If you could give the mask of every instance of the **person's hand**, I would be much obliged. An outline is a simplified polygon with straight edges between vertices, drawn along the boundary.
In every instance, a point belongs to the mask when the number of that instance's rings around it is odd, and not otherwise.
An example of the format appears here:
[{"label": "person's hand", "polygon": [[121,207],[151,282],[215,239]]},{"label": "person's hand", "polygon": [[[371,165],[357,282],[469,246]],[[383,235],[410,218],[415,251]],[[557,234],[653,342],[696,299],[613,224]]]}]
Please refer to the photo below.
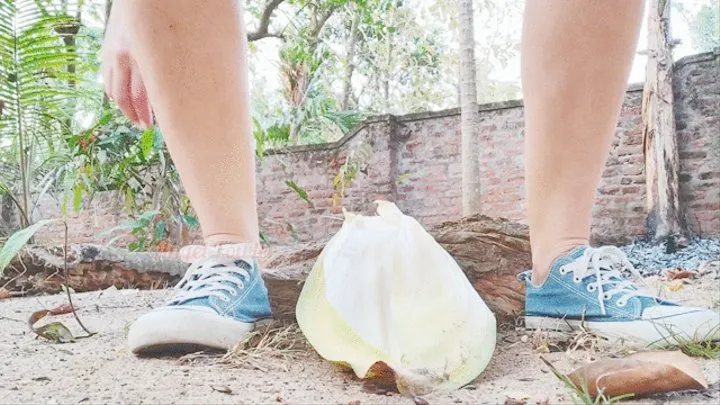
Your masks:
[{"label": "person's hand", "polygon": [[104,41],[101,52],[102,72],[105,91],[109,97],[113,99],[125,116],[136,125],[144,129],[151,127],[153,123],[151,108],[146,89],[136,62],[131,52],[130,39],[127,34],[129,26],[124,8],[124,2],[116,0],[108,21]]}]

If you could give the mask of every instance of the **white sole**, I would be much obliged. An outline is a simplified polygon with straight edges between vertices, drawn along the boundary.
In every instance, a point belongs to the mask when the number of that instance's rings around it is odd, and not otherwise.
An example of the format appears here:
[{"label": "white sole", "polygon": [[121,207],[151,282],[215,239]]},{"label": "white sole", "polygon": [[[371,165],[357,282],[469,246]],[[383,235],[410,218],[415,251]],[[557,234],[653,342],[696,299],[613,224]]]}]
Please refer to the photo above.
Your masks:
[{"label": "white sole", "polygon": [[162,308],[145,314],[138,318],[131,326],[128,333],[128,346],[133,353],[138,354],[157,352],[175,351],[186,352],[205,349],[228,350],[244,338],[255,328],[270,321],[266,320],[255,323],[247,323],[241,322],[209,312],[187,308],[176,308],[168,309]]},{"label": "white sole", "polygon": [[525,321],[526,329],[535,330],[546,330],[568,332],[584,330],[608,339],[612,343],[624,343],[631,347],[663,347],[681,344],[688,341],[697,341],[720,340],[720,314],[709,310],[708,310],[667,317],[655,320],[644,320],[620,322],[597,322],[573,320],[546,317],[526,316]]}]

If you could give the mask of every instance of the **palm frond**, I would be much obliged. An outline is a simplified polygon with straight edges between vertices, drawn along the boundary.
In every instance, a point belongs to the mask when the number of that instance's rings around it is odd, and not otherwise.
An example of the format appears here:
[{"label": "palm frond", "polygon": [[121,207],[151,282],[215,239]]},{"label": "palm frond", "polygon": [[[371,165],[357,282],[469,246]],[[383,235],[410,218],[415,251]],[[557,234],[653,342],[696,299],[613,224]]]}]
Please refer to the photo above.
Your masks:
[{"label": "palm frond", "polygon": [[14,188],[22,198],[21,209],[30,210],[29,200],[32,186],[35,194],[45,192],[50,189],[49,179],[54,171],[52,155],[60,152],[64,143],[58,143],[54,140],[72,132],[73,120],[78,103],[89,94],[83,75],[76,73],[83,62],[75,46],[80,28],[79,17],[80,0],[71,0],[60,2],[49,0],[0,0],[0,85],[0,99],[4,101],[3,115],[0,119],[0,142],[2,155],[7,157],[11,153],[18,157],[13,164],[4,166],[18,168],[10,171],[6,177],[6,182],[14,182]]}]

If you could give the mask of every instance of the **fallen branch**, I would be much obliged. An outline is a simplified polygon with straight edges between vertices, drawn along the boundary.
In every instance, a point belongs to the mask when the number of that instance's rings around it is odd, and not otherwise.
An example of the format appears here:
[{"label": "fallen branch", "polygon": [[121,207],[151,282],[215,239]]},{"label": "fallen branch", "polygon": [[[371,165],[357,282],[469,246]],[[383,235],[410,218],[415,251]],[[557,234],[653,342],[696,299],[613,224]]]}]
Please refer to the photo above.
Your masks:
[{"label": "fallen branch", "polygon": [[[27,290],[31,293],[44,293],[60,292],[63,282],[76,291],[92,291],[110,287],[152,289],[165,287],[178,281],[188,267],[174,253],[135,252],[98,245],[82,244],[69,246],[69,255],[64,255],[55,248],[33,246],[25,250],[15,262],[22,260],[27,268],[27,273],[13,282],[12,290]],[[429,231],[457,261],[466,274],[469,280],[488,305],[501,320],[521,314],[524,304],[524,287],[516,278],[517,274],[531,266],[529,242],[527,228],[523,225],[500,219],[494,219],[483,216],[471,216],[457,221],[447,222]],[[278,316],[292,314],[304,281],[325,245],[325,241],[296,246],[272,246],[263,261],[264,276],[269,292],[274,313]],[[66,267],[66,279],[59,279],[56,275]]]}]

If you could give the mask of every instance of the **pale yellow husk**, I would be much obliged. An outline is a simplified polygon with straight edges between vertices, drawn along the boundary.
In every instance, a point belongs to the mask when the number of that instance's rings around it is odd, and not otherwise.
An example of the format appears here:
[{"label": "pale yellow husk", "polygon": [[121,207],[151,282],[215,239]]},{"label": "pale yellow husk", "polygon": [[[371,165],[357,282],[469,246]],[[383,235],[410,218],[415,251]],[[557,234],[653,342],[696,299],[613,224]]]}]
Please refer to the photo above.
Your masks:
[{"label": "pale yellow husk", "polygon": [[348,214],[341,230],[332,239],[319,257],[305,283],[296,308],[298,324],[310,343],[322,357],[329,361],[349,365],[358,377],[367,378],[372,366],[381,361],[394,371],[399,392],[409,395],[423,395],[432,391],[457,389],[473,380],[487,367],[495,348],[496,320],[450,255],[412,218],[404,215],[392,203],[379,202],[379,217],[366,217]]}]

